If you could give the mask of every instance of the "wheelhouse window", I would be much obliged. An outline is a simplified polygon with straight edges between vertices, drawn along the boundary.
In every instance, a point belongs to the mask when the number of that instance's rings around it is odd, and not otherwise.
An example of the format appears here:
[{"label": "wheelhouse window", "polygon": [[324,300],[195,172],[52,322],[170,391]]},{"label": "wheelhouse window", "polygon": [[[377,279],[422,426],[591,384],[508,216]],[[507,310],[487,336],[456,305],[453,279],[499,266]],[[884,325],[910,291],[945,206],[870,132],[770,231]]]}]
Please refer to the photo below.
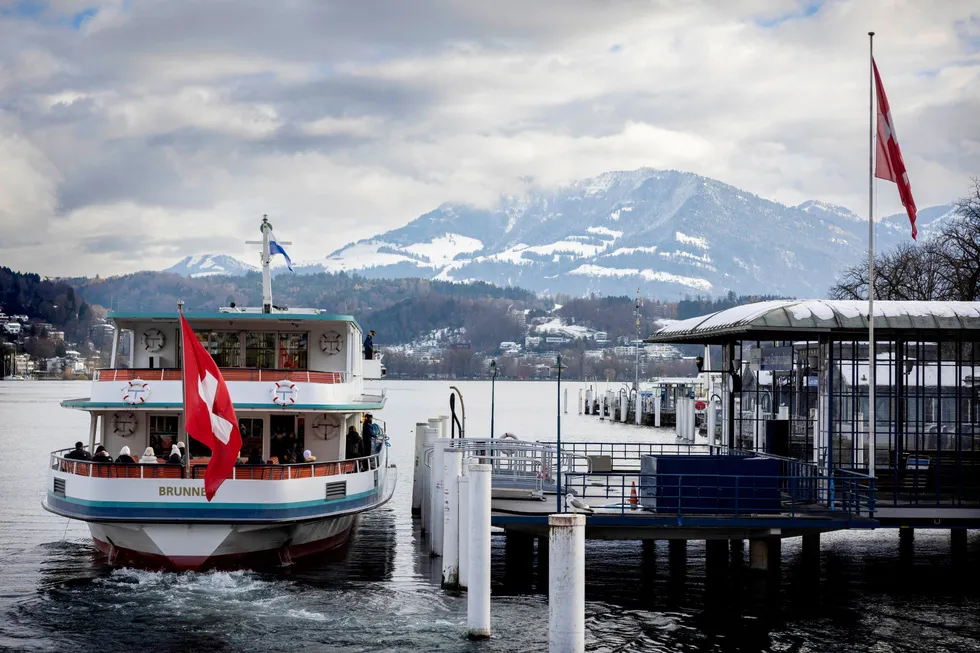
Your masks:
[{"label": "wheelhouse window", "polygon": [[195,334],[219,367],[240,367],[241,357],[240,333],[236,331],[196,331]]},{"label": "wheelhouse window", "polygon": [[175,415],[150,415],[148,419],[149,431],[149,446],[153,448],[155,456],[165,458],[169,456],[172,446],[178,442],[178,417]]},{"label": "wheelhouse window", "polygon": [[308,334],[304,333],[279,333],[279,367],[285,369],[308,369]]},{"label": "wheelhouse window", "polygon": [[276,368],[276,333],[249,332],[245,334],[245,366],[250,368],[271,369]]}]

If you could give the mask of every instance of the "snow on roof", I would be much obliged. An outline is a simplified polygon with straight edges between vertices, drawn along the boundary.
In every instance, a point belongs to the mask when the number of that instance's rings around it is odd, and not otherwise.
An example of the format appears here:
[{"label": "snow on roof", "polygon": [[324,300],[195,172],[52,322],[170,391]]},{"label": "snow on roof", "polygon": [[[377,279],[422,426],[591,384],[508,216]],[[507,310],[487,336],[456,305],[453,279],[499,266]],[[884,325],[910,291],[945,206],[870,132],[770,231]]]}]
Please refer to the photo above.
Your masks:
[{"label": "snow on roof", "polygon": [[[679,341],[702,342],[704,338],[770,332],[795,332],[794,337],[799,337],[799,332],[868,331],[867,302],[844,300],[779,300],[742,305],[704,316],[687,319],[665,326],[652,335],[647,341]],[[901,330],[980,329],[980,302],[902,301],[878,301],[874,303],[876,329],[883,332]]]}]

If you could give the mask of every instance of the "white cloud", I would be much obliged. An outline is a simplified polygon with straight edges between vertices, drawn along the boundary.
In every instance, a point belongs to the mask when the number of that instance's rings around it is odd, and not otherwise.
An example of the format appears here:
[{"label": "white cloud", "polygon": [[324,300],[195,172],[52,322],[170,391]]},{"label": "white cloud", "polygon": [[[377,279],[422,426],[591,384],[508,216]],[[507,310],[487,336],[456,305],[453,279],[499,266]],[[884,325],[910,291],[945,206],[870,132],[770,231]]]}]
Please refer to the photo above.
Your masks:
[{"label": "white cloud", "polygon": [[[111,273],[168,266],[180,254],[202,253],[223,242],[224,253],[242,255],[239,241],[251,236],[259,215],[269,212],[296,259],[317,259],[347,243],[401,225],[447,200],[489,205],[500,193],[521,194],[528,183],[551,186],[612,170],[650,166],[694,171],[791,205],[812,197],[862,211],[866,189],[868,28],[877,29],[876,51],[919,206],[946,202],[965,193],[969,176],[980,174],[980,15],[974,2],[824,2],[814,14],[810,2],[595,3],[590,1],[410,4],[298,3],[287,12],[266,2],[238,3],[233,14],[217,3],[55,1],[39,16],[18,16],[15,4],[0,17],[0,214],[3,228],[33,226],[18,238],[0,241],[0,262],[48,274]],[[899,211],[898,195],[885,183],[878,189],[881,213]],[[44,256],[24,243],[32,239],[66,255]]]}]

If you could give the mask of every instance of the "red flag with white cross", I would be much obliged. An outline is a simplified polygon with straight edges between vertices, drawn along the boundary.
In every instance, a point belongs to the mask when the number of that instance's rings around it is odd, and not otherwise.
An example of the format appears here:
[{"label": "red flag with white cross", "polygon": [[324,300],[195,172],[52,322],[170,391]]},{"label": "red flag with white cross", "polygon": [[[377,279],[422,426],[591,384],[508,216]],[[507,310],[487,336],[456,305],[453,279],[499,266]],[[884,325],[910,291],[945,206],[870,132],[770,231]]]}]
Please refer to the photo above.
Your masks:
[{"label": "red flag with white cross", "polygon": [[877,95],[877,143],[875,177],[893,182],[897,184],[901,201],[907,212],[911,225],[913,239],[916,239],[917,231],[915,223],[917,211],[906,169],[898,142],[888,101],[876,65],[872,59]]},{"label": "red flag with white cross", "polygon": [[208,446],[212,454],[205,473],[205,492],[207,500],[211,501],[223,481],[231,477],[242,446],[242,442],[237,419],[226,384],[216,363],[195,335],[186,319],[181,314],[183,348],[185,430],[191,437]]}]

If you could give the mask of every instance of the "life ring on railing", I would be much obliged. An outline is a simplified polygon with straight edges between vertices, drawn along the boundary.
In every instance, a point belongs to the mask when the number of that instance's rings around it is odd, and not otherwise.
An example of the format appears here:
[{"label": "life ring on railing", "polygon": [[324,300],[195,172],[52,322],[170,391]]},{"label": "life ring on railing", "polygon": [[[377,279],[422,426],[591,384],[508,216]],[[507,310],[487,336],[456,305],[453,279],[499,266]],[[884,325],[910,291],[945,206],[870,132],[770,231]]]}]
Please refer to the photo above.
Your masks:
[{"label": "life ring on railing", "polygon": [[272,398],[274,403],[280,406],[287,406],[295,404],[299,394],[296,384],[288,380],[282,380],[274,383],[272,390]]},{"label": "life ring on railing", "polygon": [[149,384],[141,379],[137,378],[128,382],[127,386],[123,388],[123,401],[130,405],[139,405],[145,402],[148,398],[150,394],[150,389]]},{"label": "life ring on railing", "polygon": [[508,439],[519,440],[518,436],[514,434],[510,433],[506,433],[500,438],[503,439]]}]

